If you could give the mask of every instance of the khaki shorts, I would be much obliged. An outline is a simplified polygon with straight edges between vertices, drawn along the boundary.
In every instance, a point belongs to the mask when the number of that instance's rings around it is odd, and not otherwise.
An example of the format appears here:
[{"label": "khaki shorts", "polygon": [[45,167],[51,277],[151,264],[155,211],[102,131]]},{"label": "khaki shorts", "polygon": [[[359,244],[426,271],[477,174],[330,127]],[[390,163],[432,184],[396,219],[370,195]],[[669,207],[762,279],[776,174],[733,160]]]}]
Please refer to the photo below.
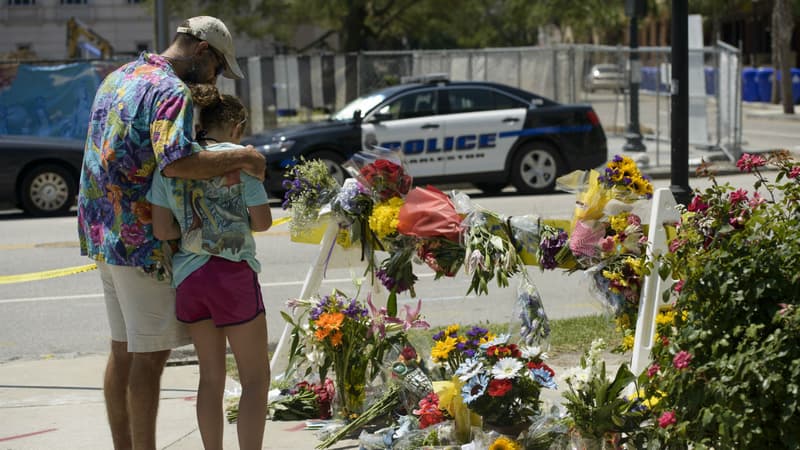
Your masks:
[{"label": "khaki shorts", "polygon": [[128,342],[128,351],[142,353],[167,350],[192,343],[186,326],[177,320],[175,312],[175,290],[167,283],[158,281],[145,274],[135,267],[113,265],[98,261],[97,266],[100,271],[112,341]]}]

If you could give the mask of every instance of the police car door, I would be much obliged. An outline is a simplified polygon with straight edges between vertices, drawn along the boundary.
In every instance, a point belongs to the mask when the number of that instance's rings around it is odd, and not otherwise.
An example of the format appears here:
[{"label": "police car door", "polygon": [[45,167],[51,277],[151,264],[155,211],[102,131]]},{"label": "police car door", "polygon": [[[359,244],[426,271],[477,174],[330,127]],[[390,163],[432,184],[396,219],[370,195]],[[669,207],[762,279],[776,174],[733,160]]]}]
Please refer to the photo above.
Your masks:
[{"label": "police car door", "polygon": [[473,86],[443,88],[442,97],[448,104],[440,117],[444,128],[442,147],[445,157],[445,175],[451,175],[501,171],[505,169],[506,158],[517,138],[517,131],[522,129],[527,111],[527,105],[523,100],[514,98],[489,87]]},{"label": "police car door", "polygon": [[381,105],[363,119],[362,134],[365,149],[375,144],[386,148],[400,149],[403,153],[407,167],[411,175],[417,177],[442,175],[444,164],[439,148],[443,130],[437,114],[439,102],[436,87],[412,91],[392,99]]}]

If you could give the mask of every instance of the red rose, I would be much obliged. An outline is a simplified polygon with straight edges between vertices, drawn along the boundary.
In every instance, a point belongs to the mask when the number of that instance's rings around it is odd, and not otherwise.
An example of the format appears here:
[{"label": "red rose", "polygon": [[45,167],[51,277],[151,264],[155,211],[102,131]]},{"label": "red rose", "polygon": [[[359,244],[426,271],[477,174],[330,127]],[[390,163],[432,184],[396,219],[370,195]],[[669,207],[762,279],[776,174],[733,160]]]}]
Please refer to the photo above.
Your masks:
[{"label": "red rose", "polygon": [[512,389],[512,384],[511,380],[507,379],[495,379],[489,382],[488,389],[488,394],[493,397],[501,397],[503,396]]}]

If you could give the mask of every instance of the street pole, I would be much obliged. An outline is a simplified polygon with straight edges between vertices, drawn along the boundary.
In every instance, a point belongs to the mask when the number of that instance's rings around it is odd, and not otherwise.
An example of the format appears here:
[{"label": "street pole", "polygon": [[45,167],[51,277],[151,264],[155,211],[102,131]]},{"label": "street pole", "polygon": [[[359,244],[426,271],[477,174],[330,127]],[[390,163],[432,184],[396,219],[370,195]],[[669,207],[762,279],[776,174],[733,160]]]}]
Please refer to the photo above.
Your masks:
[{"label": "street pole", "polygon": [[623,151],[636,152],[642,152],[646,150],[644,143],[643,145],[639,121],[639,88],[641,77],[641,64],[638,52],[638,17],[644,14],[643,0],[626,0],[629,4],[626,12],[629,12],[629,46],[630,50],[629,63],[630,119],[625,134],[626,142],[623,147]]},{"label": "street pole", "polygon": [[688,57],[688,0],[672,0],[671,37],[672,42],[671,53],[672,65],[671,72],[672,76],[671,85],[671,183],[670,190],[678,203],[688,205],[692,196],[692,191],[689,186],[688,151],[689,122]]},{"label": "street pole", "polygon": [[168,39],[169,31],[169,18],[166,9],[166,0],[155,0],[154,17],[155,39],[155,51],[159,53],[163,52],[169,45]]}]

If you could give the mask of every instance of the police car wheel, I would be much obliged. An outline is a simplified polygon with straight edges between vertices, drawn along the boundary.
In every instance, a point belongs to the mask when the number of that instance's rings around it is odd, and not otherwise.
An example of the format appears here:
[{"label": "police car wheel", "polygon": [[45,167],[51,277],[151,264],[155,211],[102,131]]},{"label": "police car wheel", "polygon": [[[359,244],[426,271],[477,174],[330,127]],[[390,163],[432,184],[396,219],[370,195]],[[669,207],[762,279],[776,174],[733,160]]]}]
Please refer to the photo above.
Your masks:
[{"label": "police car wheel", "polygon": [[345,159],[338,154],[330,151],[320,151],[314,153],[309,156],[309,159],[317,159],[325,163],[334,179],[341,185],[348,176],[342,165]]},{"label": "police car wheel", "polygon": [[562,168],[561,159],[557,151],[549,144],[538,142],[529,144],[520,149],[515,156],[511,169],[511,181],[519,193],[534,194],[550,192],[554,190],[556,179]]}]

